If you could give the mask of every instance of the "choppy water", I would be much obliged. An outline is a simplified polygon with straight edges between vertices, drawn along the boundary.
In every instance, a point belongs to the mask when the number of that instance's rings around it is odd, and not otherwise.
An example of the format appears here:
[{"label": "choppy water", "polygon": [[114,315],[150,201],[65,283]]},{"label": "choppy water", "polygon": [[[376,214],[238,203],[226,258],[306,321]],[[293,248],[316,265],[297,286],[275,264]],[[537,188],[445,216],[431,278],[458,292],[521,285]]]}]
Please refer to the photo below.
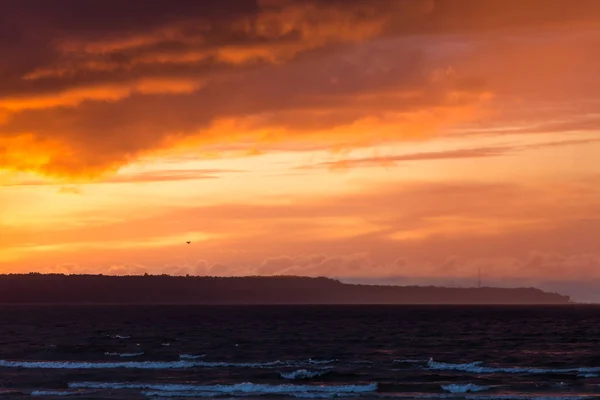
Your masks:
[{"label": "choppy water", "polygon": [[550,307],[306,306],[0,306],[0,398],[38,397],[62,399],[69,397],[91,399],[203,398],[212,397],[239,398],[350,398],[467,398],[471,399],[600,398],[600,307],[568,306]]}]

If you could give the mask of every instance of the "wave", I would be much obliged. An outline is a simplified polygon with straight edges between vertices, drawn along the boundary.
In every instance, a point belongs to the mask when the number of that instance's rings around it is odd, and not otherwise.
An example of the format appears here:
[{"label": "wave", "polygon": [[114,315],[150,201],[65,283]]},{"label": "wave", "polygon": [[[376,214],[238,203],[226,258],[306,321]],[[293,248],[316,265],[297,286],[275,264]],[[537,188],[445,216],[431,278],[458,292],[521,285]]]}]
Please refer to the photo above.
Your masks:
[{"label": "wave", "polygon": [[393,362],[394,363],[416,364],[423,364],[427,363],[427,360],[423,360],[407,359],[394,359]]},{"label": "wave", "polygon": [[597,396],[590,394],[566,396],[558,394],[559,395],[547,395],[525,394],[508,394],[504,395],[471,395],[466,397],[467,399],[472,400],[577,400],[596,399]]},{"label": "wave", "polygon": [[269,368],[285,366],[298,367],[298,366],[320,364],[331,362],[331,360],[317,361],[309,359],[304,361],[300,360],[247,363],[192,361],[187,360],[171,361],[116,361],[112,362],[82,361],[22,361],[0,360],[0,368],[54,369],[113,369],[120,368],[143,369],[175,369],[198,368]]},{"label": "wave", "polygon": [[[221,392],[188,391],[178,391],[174,392],[168,391],[142,391],[142,395],[149,397],[153,397],[158,398],[163,397],[171,399],[176,397],[191,398],[197,397],[200,398],[207,398],[224,396],[225,394]],[[316,393],[312,392],[296,392],[294,393],[286,393],[285,395],[289,397],[300,398],[322,399],[333,398],[342,398],[359,397],[360,393],[341,393],[329,392],[320,392]],[[249,396],[257,397],[264,393],[235,393],[236,397]],[[264,395],[272,395],[272,393],[268,393]]]},{"label": "wave", "polygon": [[469,363],[451,363],[437,362],[430,359],[427,363],[427,368],[435,370],[449,370],[474,373],[487,374],[503,373],[514,374],[551,374],[570,373],[587,374],[600,372],[600,367],[583,367],[561,368],[542,368],[520,367],[496,367],[484,366],[481,361],[477,361]]},{"label": "wave", "polygon": [[118,335],[108,336],[114,339],[130,339],[131,337],[132,336],[122,335],[116,334]]},{"label": "wave", "polygon": [[30,393],[31,396],[61,396],[80,395],[86,393],[90,393],[88,392],[83,392],[79,390],[75,391],[57,390],[35,390]]},{"label": "wave", "polygon": [[202,358],[206,356],[205,354],[199,355],[181,354],[179,356],[180,359],[197,359]]},{"label": "wave", "polygon": [[465,384],[452,384],[442,385],[441,388],[452,393],[459,393],[476,392],[488,390],[491,388],[488,386],[482,386],[470,383]]},{"label": "wave", "polygon": [[129,353],[124,353],[108,352],[103,353],[108,356],[130,357],[134,357],[143,355],[144,353],[145,352]]},{"label": "wave", "polygon": [[340,360],[335,359],[321,360],[314,360],[310,358],[304,362],[315,365],[323,365],[335,363],[339,361]]},{"label": "wave", "polygon": [[284,379],[295,380],[310,379],[328,374],[331,371],[312,371],[304,369],[294,371],[285,373],[283,372],[279,372],[280,377]]},{"label": "wave", "polygon": [[289,395],[299,397],[331,397],[346,396],[354,394],[375,392],[378,384],[374,383],[359,385],[337,385],[333,386],[284,384],[280,385],[268,384],[242,383],[227,385],[223,384],[209,385],[179,384],[126,383],[96,382],[71,382],[68,387],[79,389],[109,389],[113,390],[126,389],[134,389],[147,390],[143,394],[147,396],[176,397],[211,397],[225,395],[241,395],[245,396],[270,395]]},{"label": "wave", "polygon": [[24,392],[16,389],[5,389],[1,387],[0,388],[0,397],[16,395],[21,396],[25,394]]},{"label": "wave", "polygon": [[591,394],[572,395],[550,394],[546,395],[542,394],[493,394],[489,395],[469,394],[460,397],[460,393],[437,394],[431,393],[412,393],[410,394],[401,394],[389,396],[390,398],[405,399],[454,399],[477,400],[588,400],[597,399],[597,395]]}]

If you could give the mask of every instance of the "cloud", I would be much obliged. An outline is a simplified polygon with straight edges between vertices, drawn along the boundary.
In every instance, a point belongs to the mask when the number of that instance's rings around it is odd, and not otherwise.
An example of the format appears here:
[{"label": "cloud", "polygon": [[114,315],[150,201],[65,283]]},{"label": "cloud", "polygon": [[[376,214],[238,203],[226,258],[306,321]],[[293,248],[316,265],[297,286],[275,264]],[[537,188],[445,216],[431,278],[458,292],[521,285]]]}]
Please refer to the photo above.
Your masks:
[{"label": "cloud", "polygon": [[[531,251],[520,257],[489,257],[473,258],[452,256],[440,261],[430,261],[400,257],[391,262],[377,263],[369,253],[350,254],[328,257],[321,255],[302,254],[295,256],[279,256],[266,258],[263,263],[244,267],[232,266],[200,260],[194,265],[179,265],[147,266],[131,263],[114,264],[109,269],[108,275],[121,275],[166,274],[178,276],[192,275],[207,276],[244,276],[257,274],[263,265],[267,264],[272,267],[267,275],[327,276],[349,283],[388,285],[411,285],[428,286],[475,287],[478,283],[478,272],[481,271],[482,285],[497,287],[534,287],[569,295],[576,301],[599,302],[598,289],[600,285],[600,253],[581,253],[565,254],[554,252]],[[98,273],[88,267],[73,263],[58,264],[40,269],[43,273],[77,274]]]},{"label": "cloud", "polygon": [[[159,170],[131,173],[119,173],[115,175],[106,176],[92,182],[93,185],[108,184],[133,183],[145,183],[193,180],[215,179],[220,177],[222,174],[240,172],[239,170],[221,169],[181,169],[169,170]],[[37,179],[39,180],[31,179],[29,180],[23,180],[16,183],[7,183],[0,186],[11,187],[50,186],[60,185],[52,181]],[[79,189],[73,186],[61,186],[59,193],[81,193]]]},{"label": "cloud", "polygon": [[[58,176],[98,177],[107,171],[113,171],[145,154],[157,152],[182,143],[206,145],[236,142],[248,143],[249,149],[260,150],[260,143],[281,142],[293,147],[315,142],[322,148],[363,146],[375,142],[428,137],[450,126],[481,118],[493,92],[484,81],[456,68],[447,69],[448,61],[439,55],[439,41],[418,35],[460,28],[460,24],[448,28],[440,15],[459,15],[454,7],[429,1],[376,3],[361,1],[259,2],[255,4],[210,4],[205,11],[185,1],[177,11],[163,11],[160,1],[145,9],[143,19],[133,23],[125,17],[133,11],[129,7],[100,6],[93,17],[67,0],[78,19],[38,3],[39,10],[11,4],[11,12],[40,23],[32,27],[15,18],[5,26],[16,35],[24,34],[25,42],[5,63],[7,77],[0,100],[3,123],[0,127],[0,153],[5,161],[3,168],[33,171]],[[476,13],[484,12],[475,3],[462,5]],[[13,49],[8,42],[2,48]]]},{"label": "cloud", "polygon": [[387,167],[396,166],[396,162],[438,160],[490,157],[494,157],[503,155],[513,149],[510,147],[488,147],[482,148],[464,149],[434,152],[426,152],[392,156],[369,157],[350,159],[346,159],[302,166],[298,169],[329,168],[337,169],[342,168],[368,167],[379,166]]},{"label": "cloud", "polygon": [[297,169],[307,169],[324,168],[339,169],[363,167],[392,167],[397,165],[397,163],[419,161],[462,159],[496,157],[522,151],[565,146],[582,145],[596,143],[600,142],[600,138],[592,138],[590,139],[578,139],[536,143],[534,144],[506,146],[494,146],[474,148],[429,152],[424,152],[408,154],[385,156],[356,158],[331,161],[297,167]]},{"label": "cloud", "polygon": [[188,170],[169,170],[142,172],[138,173],[122,174],[103,179],[98,183],[140,183],[149,182],[172,181],[188,180],[211,179],[218,178],[220,174],[234,172],[234,170],[212,169],[190,169]]},{"label": "cloud", "polygon": [[265,259],[257,270],[257,273],[263,275],[269,275],[284,271],[294,266],[295,264],[294,260],[288,256],[278,256],[280,257],[269,258]]},{"label": "cloud", "polygon": [[106,275],[117,275],[121,276],[132,275],[142,275],[148,272],[148,268],[144,266],[135,264],[123,264],[121,265],[114,265],[109,267],[106,272]]},{"label": "cloud", "polygon": [[[266,258],[257,270],[259,274],[270,275],[328,276],[340,278],[345,281],[354,282],[405,285],[417,284],[422,285],[436,284],[441,285],[476,286],[480,271],[483,285],[491,286],[517,286],[524,285],[547,286],[553,282],[561,282],[581,283],[589,279],[599,279],[600,255],[593,253],[587,253],[567,255],[532,251],[522,257],[493,257],[471,258],[453,255],[439,261],[399,258],[392,262],[378,263],[367,253],[361,253],[319,258],[313,262],[300,264],[297,260],[307,256],[283,256]],[[269,272],[263,271],[265,265],[269,265]]]},{"label": "cloud", "polygon": [[256,268],[255,273],[261,275],[289,275],[312,276],[329,276],[333,277],[342,275],[363,276],[380,272],[371,259],[368,254],[364,253],[351,254],[338,256],[311,255],[303,254],[295,257],[285,256],[271,257],[264,259],[260,265]]},{"label": "cloud", "polygon": [[[550,187],[542,184],[440,182],[367,187],[358,192],[310,199],[289,200],[285,203],[245,204],[243,198],[234,203],[198,206],[191,199],[184,207],[156,209],[150,214],[124,211],[127,219],[119,218],[100,209],[91,214],[87,211],[72,215],[78,226],[59,224],[46,229],[14,226],[3,226],[3,245],[14,251],[35,255],[35,248],[44,248],[53,253],[77,248],[104,259],[102,252],[136,254],[158,259],[186,251],[195,251],[194,255],[219,259],[228,265],[233,260],[252,260],[270,270],[289,259],[264,260],[275,254],[321,254],[329,256],[372,251],[390,262],[399,257],[398,251],[403,251],[406,257],[423,256],[444,258],[451,255],[475,257],[515,254],[532,250],[547,251],[551,249],[567,253],[592,251],[595,245],[593,239],[600,231],[597,215],[600,197],[595,177],[587,180],[555,181]],[[196,237],[193,248],[180,248],[187,238]],[[222,249],[243,249],[243,253],[227,252],[226,259]],[[320,263],[323,259],[317,259],[294,264]]]},{"label": "cloud", "polygon": [[179,80],[173,79],[165,80],[149,79],[131,83],[99,85],[97,86],[74,88],[54,93],[43,94],[25,97],[5,97],[0,99],[0,109],[11,112],[34,109],[42,109],[60,107],[73,107],[78,105],[85,101],[101,101],[116,102],[124,98],[137,94],[159,94],[163,93],[172,94],[176,94],[191,93],[199,89],[202,83],[189,80]]},{"label": "cloud", "polygon": [[[541,282],[549,279],[568,282],[582,282],[588,279],[600,279],[600,253],[581,253],[565,254],[554,252],[530,251],[519,257],[514,256],[492,257],[462,257],[455,255],[448,256],[439,260],[432,260],[400,257],[393,261],[383,262],[376,261],[374,255],[367,253],[354,253],[332,256],[302,254],[293,256],[280,256],[268,257],[260,263],[249,265],[227,265],[219,262],[199,261],[194,265],[184,264],[171,264],[155,266],[127,263],[114,264],[108,268],[108,275],[140,275],[146,273],[155,274],[215,276],[271,275],[326,276],[346,279],[361,278],[367,281],[371,279],[392,284],[408,284],[416,279],[421,282],[433,281],[441,279],[456,279],[475,284],[481,271],[482,282],[508,283],[526,280]],[[46,268],[43,272],[64,273],[89,273],[91,268],[73,263],[66,263]],[[268,271],[264,270],[268,265]]]}]

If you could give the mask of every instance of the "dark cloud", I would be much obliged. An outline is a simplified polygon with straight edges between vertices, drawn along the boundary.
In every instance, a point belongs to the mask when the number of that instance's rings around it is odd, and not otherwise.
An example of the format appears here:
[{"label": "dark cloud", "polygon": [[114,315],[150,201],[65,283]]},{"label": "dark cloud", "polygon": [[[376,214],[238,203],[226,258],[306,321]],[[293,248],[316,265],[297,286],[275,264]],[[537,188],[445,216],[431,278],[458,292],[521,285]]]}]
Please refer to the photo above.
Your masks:
[{"label": "dark cloud", "polygon": [[[565,0],[497,1],[455,0],[391,1],[341,0],[241,1],[79,1],[4,0],[0,2],[0,150],[1,168],[32,170],[48,174],[91,177],[120,168],[145,153],[165,148],[183,138],[196,137],[204,144],[218,144],[231,137],[254,143],[273,141],[317,141],[317,137],[327,137],[323,146],[356,145],[430,134],[442,127],[480,118],[479,109],[491,93],[501,94],[498,104],[516,109],[523,99],[533,98],[527,119],[541,110],[543,101],[554,101],[564,114],[564,102],[580,103],[597,97],[600,80],[595,78],[600,59],[592,50],[598,42],[588,30],[598,26],[600,7],[596,1],[581,0],[575,5]],[[398,126],[394,131],[369,133],[367,126]],[[214,127],[224,122],[233,124],[221,130]]]}]

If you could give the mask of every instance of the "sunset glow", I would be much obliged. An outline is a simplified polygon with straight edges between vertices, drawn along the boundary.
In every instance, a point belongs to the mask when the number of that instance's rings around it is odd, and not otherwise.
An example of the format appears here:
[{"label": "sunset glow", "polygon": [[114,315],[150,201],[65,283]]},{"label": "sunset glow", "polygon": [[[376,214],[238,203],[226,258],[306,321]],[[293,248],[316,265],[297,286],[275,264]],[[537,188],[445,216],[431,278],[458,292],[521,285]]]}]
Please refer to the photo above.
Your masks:
[{"label": "sunset glow", "polygon": [[506,286],[539,285],[590,300],[600,287],[600,94],[600,1],[510,0],[274,0],[147,2],[97,1],[94,9],[74,0],[0,2],[0,273],[40,271],[66,273],[216,275],[293,275],[326,276],[361,282],[473,285],[480,267],[487,283]]}]

